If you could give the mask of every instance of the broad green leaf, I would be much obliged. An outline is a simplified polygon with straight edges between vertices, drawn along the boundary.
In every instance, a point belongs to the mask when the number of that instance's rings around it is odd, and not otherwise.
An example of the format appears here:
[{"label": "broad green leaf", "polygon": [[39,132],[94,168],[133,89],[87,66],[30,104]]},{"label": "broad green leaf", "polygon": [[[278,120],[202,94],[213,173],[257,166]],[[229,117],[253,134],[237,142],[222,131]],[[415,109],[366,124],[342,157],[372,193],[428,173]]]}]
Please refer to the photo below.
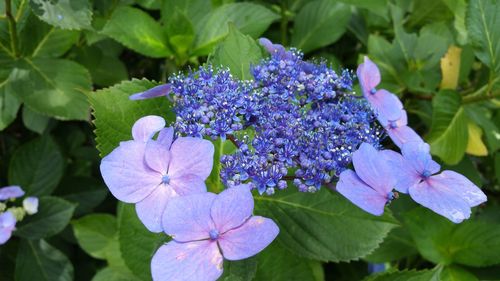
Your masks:
[{"label": "broad green leaf", "polygon": [[312,1],[303,7],[296,16],[294,22],[294,32],[292,38],[292,44],[306,53],[318,48],[331,44],[341,37],[346,30],[351,14],[349,6],[333,0],[320,0],[316,1]]},{"label": "broad green leaf", "polygon": [[91,6],[88,0],[60,0],[56,1],[36,0],[30,0],[30,5],[33,12],[42,20],[52,25],[65,29],[81,29],[90,28],[92,19],[92,15]]},{"label": "broad green leaf", "polygon": [[255,197],[257,213],[272,218],[280,227],[279,241],[294,253],[307,258],[325,261],[347,261],[360,258],[370,253],[379,245],[396,223],[389,213],[381,217],[371,215],[358,208],[338,194],[324,188],[314,194],[302,193],[291,189],[282,191],[272,196],[259,196]]},{"label": "broad green leaf", "polygon": [[163,0],[161,10],[162,22],[166,23],[172,18],[174,17],[174,13],[178,11],[182,12],[195,26],[199,24],[202,20],[204,16],[211,12],[211,8],[212,6],[211,1],[203,0]]},{"label": "broad green leaf", "polygon": [[445,3],[441,0],[437,1],[431,0],[420,0],[412,3],[412,8],[411,12],[408,17],[407,21],[409,26],[414,27],[422,26],[429,23],[443,21],[448,21],[453,19],[453,14]]},{"label": "broad green leaf", "polygon": [[279,18],[276,14],[261,5],[246,2],[244,3],[238,3],[226,4],[221,6],[207,14],[203,18],[195,27],[195,31],[196,37],[194,45],[194,52],[199,55],[209,54],[214,45],[228,34],[228,23],[232,22],[242,33],[247,34],[255,38],[261,35],[269,26],[272,22]]},{"label": "broad green leaf", "polygon": [[127,267],[110,266],[105,268],[101,270],[93,277],[91,281],[144,281],[131,274]]},{"label": "broad green leaf", "polygon": [[114,11],[111,17],[102,30],[101,33],[106,35],[114,39],[129,48],[143,55],[155,58],[160,58],[170,56],[171,52],[166,43],[167,39],[160,24],[155,21],[150,15],[138,9],[124,6],[125,7],[120,7]]},{"label": "broad green leaf", "polygon": [[39,114],[31,110],[27,107],[23,107],[22,114],[23,123],[25,127],[31,130],[40,134],[43,134],[49,123],[50,119],[49,117]]},{"label": "broad green leaf", "polygon": [[388,13],[387,12],[388,0],[338,0],[341,2],[348,4],[353,5],[357,7],[366,9],[382,17],[386,18]]},{"label": "broad green leaf", "polygon": [[475,53],[478,58],[491,69],[492,73],[499,73],[500,71],[500,5],[497,0],[470,0],[467,21],[467,26],[470,40],[475,49]]},{"label": "broad green leaf", "polygon": [[500,257],[498,254],[500,251],[500,224],[487,223],[479,221],[471,220],[458,224],[454,224],[446,219],[426,209],[418,208],[404,215],[404,221],[414,240],[419,251],[424,258],[435,263],[446,264],[454,263],[477,267],[498,264],[500,263]]},{"label": "broad green leaf", "polygon": [[9,184],[22,186],[27,195],[34,196],[49,195],[55,189],[63,174],[64,166],[64,160],[58,147],[50,136],[43,136],[28,142],[19,147],[15,152],[12,157],[9,168]]},{"label": "broad green leaf", "polygon": [[60,251],[43,240],[22,240],[20,244],[16,263],[15,276],[15,280],[22,281],[31,281],[35,280],[40,281],[69,281],[73,280],[73,266],[68,258]]},{"label": "broad green leaf", "polygon": [[80,216],[90,212],[102,202],[103,202],[108,192],[108,190],[102,181],[94,177],[69,176],[65,176],[62,180],[55,192],[56,195],[77,205],[75,212],[75,216]]},{"label": "broad green leaf", "polygon": [[440,270],[427,270],[417,271],[413,270],[411,271],[396,271],[378,274],[367,277],[362,281],[441,281],[439,274],[440,274]]},{"label": "broad green leaf", "polygon": [[474,123],[470,122],[468,122],[468,140],[466,150],[467,153],[471,155],[478,156],[486,156],[488,155],[488,151],[485,145],[482,140],[482,137],[483,133],[480,127]]},{"label": "broad green leaf", "polygon": [[151,276],[150,267],[150,261],[154,254],[161,244],[165,243],[168,237],[163,233],[155,233],[149,232],[138,218],[135,211],[134,205],[130,204],[120,204],[118,213],[119,227],[119,236],[120,250],[124,261],[128,268],[137,276],[144,280],[148,280]]},{"label": "broad green leaf", "polygon": [[90,75],[86,69],[80,65],[69,60],[57,59],[36,58],[32,60],[28,59],[20,60],[13,71],[10,76],[9,91],[15,92],[18,97],[32,110],[41,114],[48,115],[63,120],[87,120],[89,117],[89,106],[85,93],[91,89]]},{"label": "broad green leaf", "polygon": [[431,153],[440,157],[446,164],[456,164],[461,160],[466,150],[468,137],[467,118],[461,103],[461,97],[456,91],[444,90],[438,93],[433,99],[432,103],[433,107],[432,125],[427,139],[431,147]]},{"label": "broad green leaf", "polygon": [[119,142],[132,139],[131,133],[131,129],[133,125],[138,119],[147,115],[158,115],[166,117],[167,121],[173,120],[173,113],[171,112],[170,103],[166,98],[160,98],[138,101],[133,101],[129,100],[129,96],[135,93],[144,91],[158,85],[158,84],[144,79],[142,80],[133,79],[132,81],[126,81],[112,87],[100,90],[90,94],[89,99],[93,110],[97,146],[101,156],[105,156],[118,146]]},{"label": "broad green leaf", "polygon": [[410,256],[418,254],[411,237],[407,230],[401,227],[392,229],[380,246],[367,256],[364,259],[370,262],[375,263],[382,263],[394,261]]},{"label": "broad green leaf", "polygon": [[245,80],[253,80],[250,71],[251,66],[256,64],[263,58],[261,48],[257,45],[256,41],[249,36],[245,35],[238,31],[234,25],[230,24],[229,29],[229,33],[225,40],[220,43],[215,49],[212,63],[215,65],[221,65],[229,68],[232,74],[236,77]]},{"label": "broad green leaf", "polygon": [[45,238],[55,235],[64,229],[68,224],[72,216],[76,206],[68,201],[55,197],[41,197],[39,200],[39,206],[38,211],[35,215],[27,216],[16,227],[15,235],[31,240]]},{"label": "broad green leaf", "polygon": [[465,0],[442,0],[452,12],[454,15],[454,23],[453,25],[457,33],[456,37],[457,41],[460,45],[464,45],[467,43],[468,35],[466,25],[466,14],[467,4]]},{"label": "broad green leaf", "polygon": [[253,280],[256,274],[257,268],[257,257],[252,257],[243,260],[235,261],[230,261],[228,260],[224,261],[224,265],[223,274],[218,280],[225,281],[249,281]]},{"label": "broad green leaf", "polygon": [[168,39],[170,44],[174,49],[179,56],[186,56],[189,49],[190,49],[195,37],[193,25],[191,21],[180,9],[176,9],[174,14],[167,20],[166,27],[166,31],[168,35]]},{"label": "broad green leaf", "polygon": [[7,91],[6,86],[9,80],[5,79],[7,80],[0,82],[0,131],[4,129],[12,123],[15,119],[18,111],[21,105],[20,100],[12,93]]},{"label": "broad green leaf", "polygon": [[457,266],[446,266],[442,271],[440,275],[440,280],[443,281],[477,281],[480,280],[471,273],[464,269]]},{"label": "broad green leaf", "polygon": [[136,3],[143,7],[147,9],[160,9],[162,0],[135,0]]},{"label": "broad green leaf", "polygon": [[97,259],[107,259],[109,247],[112,243],[118,231],[116,218],[114,216],[107,214],[91,214],[72,222],[73,231],[80,247],[91,256]]}]

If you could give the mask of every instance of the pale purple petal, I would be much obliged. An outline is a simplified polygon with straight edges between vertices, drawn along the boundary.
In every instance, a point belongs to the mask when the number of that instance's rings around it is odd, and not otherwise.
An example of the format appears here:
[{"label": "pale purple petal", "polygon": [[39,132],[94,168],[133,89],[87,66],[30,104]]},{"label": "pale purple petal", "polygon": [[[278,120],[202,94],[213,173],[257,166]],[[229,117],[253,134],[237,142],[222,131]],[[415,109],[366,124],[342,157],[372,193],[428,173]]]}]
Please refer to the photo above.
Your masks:
[{"label": "pale purple petal", "polygon": [[130,100],[140,100],[158,97],[163,96],[167,96],[171,91],[171,85],[169,84],[165,84],[157,86],[156,86],[143,92],[138,93],[134,94],[129,97]]},{"label": "pale purple petal", "polygon": [[367,143],[362,143],[358,150],[353,153],[352,157],[353,165],[357,174],[362,181],[382,195],[386,195],[393,189],[395,182],[389,167],[379,152],[371,145]]},{"label": "pale purple petal", "polygon": [[165,127],[165,121],[162,117],[153,115],[149,115],[141,118],[137,120],[134,124],[132,128],[132,133],[133,139],[137,141],[146,142],[150,140],[155,134]]},{"label": "pale purple petal", "polygon": [[173,141],[174,133],[174,129],[171,127],[166,127],[168,128],[163,128],[159,133],[158,135],[157,142],[164,146],[169,150]]},{"label": "pale purple petal", "polygon": [[188,174],[187,175],[175,176],[170,178],[170,184],[176,193],[182,196],[200,193],[203,193],[207,191],[205,181],[196,175]]},{"label": "pale purple petal", "polygon": [[427,173],[434,174],[440,171],[440,165],[436,162],[432,160],[430,153],[430,147],[427,143],[421,142],[406,142],[401,148],[402,153],[404,158],[410,163],[419,174]]},{"label": "pale purple petal", "polygon": [[419,183],[421,180],[421,175],[404,159],[402,155],[394,151],[390,150],[382,150],[381,153],[390,169],[395,179],[395,183],[394,188],[398,191],[404,193],[408,193],[408,188]]},{"label": "pale purple petal", "polygon": [[139,218],[149,231],[153,232],[158,233],[163,231],[162,222],[162,217],[164,213],[166,206],[172,197],[178,196],[172,188],[172,187],[163,184],[157,188],[148,196],[143,200],[139,202],[135,205],[136,211]]},{"label": "pale purple petal", "polygon": [[254,216],[249,219],[241,226],[222,234],[218,240],[219,245],[225,259],[232,260],[241,260],[255,255],[268,246],[277,236],[279,232],[279,228],[273,220],[258,216]]},{"label": "pale purple petal", "polygon": [[170,152],[172,156],[168,174],[173,177],[176,176],[188,174],[193,174],[198,176],[204,180],[209,176],[212,170],[214,153],[214,146],[210,141],[198,138],[188,137],[180,137],[172,144]]},{"label": "pale purple petal", "polygon": [[261,38],[260,37],[259,42],[266,50],[266,51],[272,55],[276,55],[281,58],[284,59],[289,59],[292,57],[291,56],[282,45],[278,44],[273,44],[269,39],[265,38]]},{"label": "pale purple petal", "polygon": [[478,187],[464,176],[451,170],[446,170],[441,173],[437,175],[433,176],[428,180],[434,185],[442,185],[446,186],[450,188],[455,192],[456,196],[462,199],[467,202],[470,207],[476,206],[487,201],[486,195],[482,192],[480,188]]},{"label": "pale purple petal", "polygon": [[6,211],[6,212],[0,214],[0,245],[1,245],[7,242],[10,238],[15,228],[16,222],[16,220],[14,216],[10,211]]},{"label": "pale purple petal", "polygon": [[408,124],[407,121],[407,113],[404,109],[402,110],[401,111],[401,117],[396,120],[390,120],[383,118],[386,116],[380,116],[382,115],[377,116],[377,118],[380,124],[385,128],[390,127],[388,126],[395,127],[400,127],[405,126]]},{"label": "pale purple petal", "polygon": [[216,280],[222,275],[223,269],[223,259],[215,241],[205,240],[186,243],[179,243],[172,241],[160,247],[151,260],[151,271],[153,281],[212,281]]},{"label": "pale purple petal", "polygon": [[366,95],[370,94],[370,91],[376,87],[380,83],[381,79],[380,72],[378,68],[369,58],[365,56],[364,59],[364,63],[359,65],[357,70],[357,74],[363,93]]},{"label": "pale purple petal", "polygon": [[389,136],[397,146],[401,148],[405,143],[414,142],[424,142],[422,138],[411,128],[407,126],[400,126],[402,127],[394,128],[387,128],[387,133]]},{"label": "pale purple petal", "polygon": [[365,211],[374,215],[379,216],[383,214],[385,206],[388,200],[387,197],[379,193],[367,185],[358,177],[354,171],[350,170],[344,170],[340,175],[339,180],[336,186],[336,190],[354,204]]},{"label": "pale purple petal", "polygon": [[239,185],[227,189],[220,193],[214,201],[211,210],[211,216],[216,226],[217,230],[221,233],[223,233],[234,228],[241,226],[252,214],[254,206],[254,200],[252,194],[248,185]]},{"label": "pale purple petal", "polygon": [[209,231],[216,229],[210,215],[210,209],[214,200],[217,195],[207,192],[200,194],[175,197],[170,200],[165,209],[163,216],[163,228],[165,232],[178,242],[185,242],[209,238]]},{"label": "pale purple petal", "polygon": [[443,216],[455,223],[459,223],[470,217],[471,211],[469,206],[466,201],[457,196],[454,190],[447,186],[429,181],[424,181],[409,188],[409,193],[413,200],[425,207],[430,209],[438,214]]},{"label": "pale purple petal", "polygon": [[111,193],[119,200],[129,203],[136,203],[142,200],[152,192],[161,182],[162,176],[157,172],[149,168],[144,161],[145,143],[136,141],[127,141],[122,143],[108,155],[102,159],[100,167],[102,176]]},{"label": "pale purple petal", "polygon": [[161,144],[156,141],[150,140],[146,145],[144,158],[146,163],[148,167],[154,170],[163,175],[166,175],[167,173],[171,157],[169,150],[165,146]]},{"label": "pale purple petal", "polygon": [[39,200],[37,197],[28,197],[23,200],[23,207],[27,214],[30,215],[36,214],[38,212]]},{"label": "pale purple petal", "polygon": [[401,102],[397,96],[387,91],[387,90],[382,89],[377,91],[373,94],[369,93],[365,96],[381,120],[386,120],[393,121],[398,120],[402,116],[402,112],[403,106]]},{"label": "pale purple petal", "polygon": [[8,186],[0,188],[0,200],[7,200],[13,198],[17,198],[23,196],[25,193],[21,188],[20,186]]}]

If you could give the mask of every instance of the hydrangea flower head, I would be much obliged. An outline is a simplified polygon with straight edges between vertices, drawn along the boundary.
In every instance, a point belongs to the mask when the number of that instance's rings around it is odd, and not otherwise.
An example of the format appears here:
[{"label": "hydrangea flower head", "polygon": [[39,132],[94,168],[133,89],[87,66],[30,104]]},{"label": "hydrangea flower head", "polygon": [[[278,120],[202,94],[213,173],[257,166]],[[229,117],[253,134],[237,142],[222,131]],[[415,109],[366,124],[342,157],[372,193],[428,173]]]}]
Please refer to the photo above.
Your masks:
[{"label": "hydrangea flower head", "polygon": [[[172,128],[164,128],[165,124],[164,119],[158,116],[147,116],[140,119],[133,125],[132,132],[133,140],[121,142],[119,146],[108,155],[102,159],[100,169],[105,182],[111,192],[117,199],[129,203],[136,203],[136,210],[140,219],[150,231],[161,232],[161,218],[166,205],[170,198],[181,195],[206,192],[205,180],[212,170],[214,149],[212,143],[206,140],[189,137],[179,137],[174,141],[174,133]],[[157,139],[153,139],[154,135],[159,132]]]},{"label": "hydrangea flower head", "polygon": [[0,213],[0,245],[4,244],[5,243],[9,240],[11,236],[13,231],[15,230],[16,220],[15,216],[9,211],[5,211],[7,212]]},{"label": "hydrangea flower head", "polygon": [[15,198],[22,197],[25,193],[20,186],[7,186],[0,188],[0,201],[3,201]]},{"label": "hydrangea flower head", "polygon": [[278,235],[279,230],[276,224],[270,219],[258,216],[252,216],[254,205],[252,194],[247,184],[229,188],[217,195],[209,192],[205,193],[175,198],[167,205],[163,219],[164,232],[172,236],[173,240],[159,248],[152,259],[151,266],[154,281],[169,280],[183,280],[212,281],[220,277],[223,271],[223,259],[234,260],[240,260],[253,256],[269,245]]}]

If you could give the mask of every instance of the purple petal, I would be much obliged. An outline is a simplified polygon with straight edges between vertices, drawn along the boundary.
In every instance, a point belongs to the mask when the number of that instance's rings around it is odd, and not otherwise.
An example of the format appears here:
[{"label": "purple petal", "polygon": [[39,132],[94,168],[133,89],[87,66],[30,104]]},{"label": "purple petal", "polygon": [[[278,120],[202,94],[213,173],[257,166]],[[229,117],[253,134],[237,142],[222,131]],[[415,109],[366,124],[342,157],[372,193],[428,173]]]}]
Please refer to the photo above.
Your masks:
[{"label": "purple petal", "polygon": [[394,128],[387,128],[387,133],[396,145],[400,148],[406,143],[413,142],[424,142],[423,140],[414,130],[407,126],[400,126],[402,127]]},{"label": "purple petal", "polygon": [[140,100],[158,97],[163,96],[167,96],[171,91],[171,85],[169,84],[165,84],[157,86],[156,86],[143,92],[138,93],[134,94],[129,97],[130,100]]},{"label": "purple petal", "polygon": [[23,207],[27,214],[30,215],[36,214],[38,212],[39,200],[37,197],[28,197],[23,200]]},{"label": "purple petal", "polygon": [[432,160],[430,153],[430,147],[427,143],[421,142],[407,142],[402,145],[401,149],[403,156],[414,168],[419,174],[427,173],[434,174],[440,171],[440,165],[436,162]]},{"label": "purple petal", "polygon": [[433,176],[429,179],[432,183],[432,185],[443,185],[453,189],[457,196],[463,199],[471,208],[487,201],[487,197],[481,190],[481,189],[461,174],[448,170],[446,170],[441,173],[437,175]]},{"label": "purple petal", "polygon": [[209,238],[209,231],[216,229],[210,215],[210,209],[216,196],[215,194],[207,192],[206,193],[172,198],[165,209],[163,216],[163,228],[166,233],[172,236],[172,238],[179,242],[185,242]]},{"label": "purple petal", "polygon": [[168,281],[172,280],[179,281],[212,281],[216,280],[222,275],[223,269],[223,259],[215,241],[205,240],[207,241],[198,241],[186,243],[179,243],[172,241],[160,247],[151,260],[151,267],[152,279],[155,281]]},{"label": "purple petal", "polygon": [[353,153],[352,160],[356,173],[362,181],[382,195],[384,196],[390,192],[394,186],[395,182],[389,167],[379,152],[371,145],[366,143],[362,143],[358,150]]},{"label": "purple petal", "polygon": [[384,118],[385,116],[378,115],[377,118],[380,124],[385,128],[390,127],[388,126],[395,127],[399,127],[406,126],[407,124],[407,113],[404,109],[402,110],[401,111],[401,116],[396,120],[389,120]]},{"label": "purple petal", "polygon": [[182,175],[178,177],[170,177],[170,184],[176,193],[182,196],[195,194],[207,192],[206,186],[204,180],[198,176],[190,174],[186,175]]},{"label": "purple petal", "polygon": [[136,203],[142,200],[152,192],[157,186],[161,184],[162,175],[148,167],[144,161],[145,143],[134,141],[123,142],[109,154],[102,159],[100,167],[102,176],[111,193],[119,200],[129,203]]},{"label": "purple petal", "polygon": [[7,242],[10,238],[14,229],[16,224],[16,220],[14,216],[10,211],[6,211],[6,212],[0,214],[0,245],[1,245]]},{"label": "purple petal", "polygon": [[245,185],[239,185],[227,189],[220,193],[215,200],[211,208],[211,215],[217,229],[221,233],[223,233],[234,228],[241,226],[252,214],[254,206],[254,200],[251,192],[249,186]]},{"label": "purple petal", "polygon": [[379,119],[393,121],[398,120],[402,116],[402,112],[403,106],[401,102],[397,96],[383,89],[382,89],[373,94],[369,93],[368,95],[364,95],[374,109],[379,117]]},{"label": "purple petal", "polygon": [[23,196],[25,193],[21,188],[20,186],[8,186],[0,188],[0,200],[7,200],[13,198],[17,198]]},{"label": "purple petal", "polygon": [[378,216],[382,215],[384,211],[384,208],[388,200],[387,197],[379,193],[367,185],[358,177],[354,171],[350,170],[344,170],[340,175],[339,180],[336,186],[336,190],[355,205],[367,212]]},{"label": "purple petal", "polygon": [[219,245],[225,259],[232,260],[241,260],[255,255],[268,246],[277,236],[279,232],[279,228],[274,221],[268,218],[258,216],[254,216],[249,219],[240,227],[229,231],[223,234],[218,240]]},{"label": "purple petal", "polygon": [[471,211],[469,205],[454,192],[450,187],[432,182],[432,186],[429,181],[424,181],[419,184],[409,188],[409,193],[413,200],[425,207],[447,218],[454,223],[459,223],[470,217]]},{"label": "purple petal", "polygon": [[168,174],[173,177],[175,176],[189,174],[197,175],[204,180],[210,175],[213,165],[214,149],[213,144],[209,141],[198,138],[188,137],[180,137],[173,143],[170,151],[172,156]]},{"label": "purple petal", "polygon": [[171,127],[167,127],[169,128],[163,128],[159,133],[157,140],[157,142],[164,146],[165,146],[169,151],[173,140],[174,134],[174,129]]},{"label": "purple petal", "polygon": [[175,192],[170,186],[166,185],[162,185],[157,188],[148,196],[143,200],[137,203],[135,207],[137,214],[139,218],[143,223],[149,231],[153,232],[158,233],[163,231],[162,222],[162,218],[167,204],[172,197],[178,196]]},{"label": "purple petal", "polygon": [[282,45],[278,44],[273,44],[269,39],[265,38],[261,38],[260,37],[259,42],[267,51],[269,53],[272,55],[276,55],[281,58],[283,59],[287,59],[290,57],[289,56],[286,50]]},{"label": "purple petal", "polygon": [[419,183],[421,180],[421,175],[404,159],[402,155],[394,151],[390,150],[382,150],[381,153],[388,166],[389,166],[396,183],[395,182],[394,188],[398,191],[404,193],[408,193],[408,188]]},{"label": "purple petal", "polygon": [[156,133],[165,127],[165,121],[162,117],[153,115],[149,115],[141,118],[136,121],[132,128],[132,135],[134,140],[139,141],[146,142],[150,140]]},{"label": "purple petal", "polygon": [[154,170],[163,175],[167,174],[168,169],[171,156],[169,150],[164,146],[156,141],[150,140],[152,141],[147,142],[145,149],[145,154],[144,158],[146,163],[148,167]]},{"label": "purple petal", "polygon": [[380,72],[378,68],[369,58],[365,56],[364,59],[364,63],[359,65],[357,70],[357,74],[363,93],[366,95],[370,94],[370,91],[376,87],[380,83],[381,79]]}]

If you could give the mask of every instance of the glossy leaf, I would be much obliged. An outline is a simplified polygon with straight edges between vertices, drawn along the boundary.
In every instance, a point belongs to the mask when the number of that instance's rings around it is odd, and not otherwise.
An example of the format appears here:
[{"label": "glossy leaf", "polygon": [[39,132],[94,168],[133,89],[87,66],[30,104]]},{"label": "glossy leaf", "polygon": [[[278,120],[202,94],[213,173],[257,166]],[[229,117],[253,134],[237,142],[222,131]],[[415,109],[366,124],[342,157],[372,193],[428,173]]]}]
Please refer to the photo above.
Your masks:
[{"label": "glossy leaf", "polygon": [[93,257],[99,259],[106,259],[109,255],[109,248],[117,234],[117,222],[114,216],[107,214],[91,214],[72,222],[73,230],[78,243],[84,251]]},{"label": "glossy leaf", "polygon": [[43,134],[49,123],[50,119],[49,117],[39,114],[31,110],[27,107],[23,107],[22,114],[23,123],[25,127],[31,130],[40,134]]},{"label": "glossy leaf", "polygon": [[440,280],[443,281],[478,281],[479,279],[473,275],[473,274],[462,268],[457,266],[446,266],[442,271],[440,275]]},{"label": "glossy leaf", "polygon": [[12,123],[15,119],[18,111],[21,105],[20,100],[13,93],[6,91],[6,85],[8,82],[7,78],[6,80],[0,83],[0,131],[4,129]]},{"label": "glossy leaf", "polygon": [[92,16],[91,6],[89,0],[60,0],[56,1],[34,0],[30,0],[30,5],[33,12],[42,20],[52,25],[65,29],[76,29],[78,30],[86,28],[90,28],[91,24]]}]

